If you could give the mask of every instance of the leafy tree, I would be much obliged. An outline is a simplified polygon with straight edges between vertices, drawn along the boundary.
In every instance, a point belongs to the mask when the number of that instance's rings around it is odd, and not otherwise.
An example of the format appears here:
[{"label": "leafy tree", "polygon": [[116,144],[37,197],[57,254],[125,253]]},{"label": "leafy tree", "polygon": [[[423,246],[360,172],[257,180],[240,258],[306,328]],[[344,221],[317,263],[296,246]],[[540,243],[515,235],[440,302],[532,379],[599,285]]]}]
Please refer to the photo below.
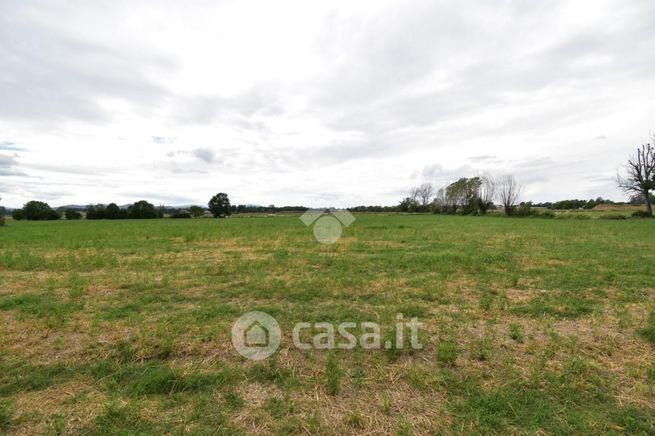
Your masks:
[{"label": "leafy tree", "polygon": [[419,206],[417,202],[412,196],[404,198],[400,203],[399,206],[399,210],[402,212],[416,212]]},{"label": "leafy tree", "polygon": [[123,219],[127,217],[127,214],[125,210],[121,209],[118,205],[114,203],[111,203],[106,206],[105,211],[105,218],[108,219]]},{"label": "leafy tree", "polygon": [[12,218],[17,221],[26,219],[25,218],[25,215],[23,209],[17,208],[12,211]]},{"label": "leafy tree", "polygon": [[188,219],[192,218],[192,216],[189,212],[184,210],[179,210],[181,211],[176,211],[171,214],[170,217],[170,218],[177,219]]},{"label": "leafy tree", "polygon": [[215,218],[222,218],[231,214],[231,210],[230,203],[227,193],[218,193],[210,199],[208,203],[208,207],[211,212]]},{"label": "leafy tree", "polygon": [[154,205],[144,200],[136,202],[128,208],[127,214],[129,218],[136,219],[149,219],[158,218],[159,214],[157,210]]},{"label": "leafy tree", "polygon": [[81,213],[76,210],[69,208],[65,210],[65,216],[66,220],[78,220],[82,218],[82,217]]},{"label": "leafy tree", "polygon": [[91,220],[105,219],[106,215],[106,209],[104,205],[99,204],[97,205],[89,205],[86,210],[86,219]]},{"label": "leafy tree", "polygon": [[48,203],[37,201],[30,201],[24,205],[23,212],[25,219],[30,220],[55,220],[60,219],[60,215],[47,204]]},{"label": "leafy tree", "polygon": [[446,187],[445,194],[446,203],[449,210],[453,212],[460,211],[465,214],[468,214],[476,212],[478,208],[478,195],[482,182],[479,177],[474,177],[472,178],[461,178]]},{"label": "leafy tree", "polygon": [[205,208],[204,208],[200,206],[197,206],[193,205],[195,206],[190,206],[189,209],[190,214],[195,218],[196,218],[200,217],[204,215]]},{"label": "leafy tree", "polygon": [[[641,195],[645,203],[648,216],[653,216],[650,192],[655,189],[655,148],[649,143],[642,144],[628,161],[625,168],[626,172],[625,176],[617,175],[617,185],[626,192]],[[655,140],[655,134],[652,139]]]}]

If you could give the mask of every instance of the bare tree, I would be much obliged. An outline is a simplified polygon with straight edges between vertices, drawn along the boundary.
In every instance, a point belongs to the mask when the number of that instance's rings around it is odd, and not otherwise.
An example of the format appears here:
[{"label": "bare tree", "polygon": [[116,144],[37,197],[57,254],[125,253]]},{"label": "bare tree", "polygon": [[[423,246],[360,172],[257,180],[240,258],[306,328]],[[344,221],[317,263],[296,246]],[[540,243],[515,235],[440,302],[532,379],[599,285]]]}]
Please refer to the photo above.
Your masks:
[{"label": "bare tree", "polygon": [[412,203],[418,204],[419,198],[419,187],[415,187],[410,190],[409,199]]},{"label": "bare tree", "polygon": [[487,175],[480,177],[481,182],[478,191],[477,195],[478,201],[478,206],[481,212],[481,213],[485,214],[489,208],[493,205],[493,201],[496,193],[496,183],[494,179]]},{"label": "bare tree", "polygon": [[516,203],[521,191],[521,186],[512,175],[505,175],[496,180],[495,184],[495,188],[498,192],[499,199],[505,211],[506,215],[512,215]]},{"label": "bare tree", "polygon": [[[641,195],[645,202],[649,217],[653,215],[651,201],[649,193],[655,189],[655,148],[649,143],[640,145],[633,157],[628,160],[625,169],[627,174],[626,177],[617,174],[617,185],[627,193],[635,193]],[[655,140],[655,134],[652,139]]]},{"label": "bare tree", "polygon": [[422,183],[419,187],[415,188],[417,196],[419,201],[422,206],[427,206],[431,203],[434,193],[434,186],[430,183]]}]

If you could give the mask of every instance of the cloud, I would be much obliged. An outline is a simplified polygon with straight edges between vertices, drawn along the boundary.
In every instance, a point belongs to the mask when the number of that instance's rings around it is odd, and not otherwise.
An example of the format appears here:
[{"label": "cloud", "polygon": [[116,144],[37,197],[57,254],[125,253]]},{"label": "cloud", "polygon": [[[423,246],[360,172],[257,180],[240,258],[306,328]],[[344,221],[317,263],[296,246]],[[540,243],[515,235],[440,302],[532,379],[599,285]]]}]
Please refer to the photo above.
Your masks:
[{"label": "cloud", "polygon": [[25,176],[26,174],[22,172],[15,169],[19,162],[12,156],[0,154],[0,176]]},{"label": "cloud", "polygon": [[7,141],[2,141],[4,142],[0,142],[0,150],[11,151],[25,151],[25,149],[16,146],[15,143]]},{"label": "cloud", "polygon": [[155,136],[151,136],[152,143],[153,142],[157,144],[163,144],[174,143],[176,140],[176,138],[171,137]]},{"label": "cloud", "polygon": [[215,154],[214,150],[207,148],[198,148],[191,151],[191,153],[197,158],[206,163],[211,163],[215,161]]}]

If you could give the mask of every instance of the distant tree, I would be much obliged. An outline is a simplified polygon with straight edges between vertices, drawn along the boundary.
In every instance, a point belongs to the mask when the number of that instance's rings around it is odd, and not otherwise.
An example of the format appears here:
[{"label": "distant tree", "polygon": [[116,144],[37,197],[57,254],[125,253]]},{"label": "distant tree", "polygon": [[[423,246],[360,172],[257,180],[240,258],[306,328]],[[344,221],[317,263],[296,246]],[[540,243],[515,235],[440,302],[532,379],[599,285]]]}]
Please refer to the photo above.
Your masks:
[{"label": "distant tree", "polygon": [[210,199],[208,203],[208,207],[211,212],[215,218],[222,218],[231,214],[231,210],[230,203],[227,193],[218,193]]},{"label": "distant tree", "polygon": [[496,180],[496,186],[498,193],[499,199],[504,209],[506,215],[510,216],[513,212],[522,188],[512,175],[506,175]]},{"label": "distant tree", "polygon": [[12,211],[12,219],[16,221],[23,220],[25,219],[25,215],[23,209],[17,208]]},{"label": "distant tree", "polygon": [[[5,224],[5,215],[6,211],[4,207],[0,206],[0,226],[4,226]],[[1,201],[1,197],[0,199]]]},{"label": "distant tree", "polygon": [[154,205],[144,200],[141,200],[128,207],[127,216],[132,219],[151,219],[159,217],[159,213]]},{"label": "distant tree", "polygon": [[399,206],[399,210],[402,212],[416,212],[418,205],[417,201],[414,198],[410,197],[406,197],[400,202]]},{"label": "distant tree", "polygon": [[64,213],[66,220],[78,220],[82,218],[82,217],[81,213],[76,210],[69,208],[67,209],[66,209]]},{"label": "distant tree", "polygon": [[[648,216],[653,216],[650,192],[655,189],[655,148],[649,143],[642,144],[628,161],[625,168],[626,172],[626,176],[617,175],[617,185],[626,192],[641,195],[646,207],[646,212]],[[655,140],[655,134],[652,139]]]},{"label": "distant tree", "polygon": [[174,212],[170,215],[170,218],[177,219],[188,219],[192,218],[192,215],[187,211],[183,210],[179,210]]},{"label": "distant tree", "polygon": [[60,215],[45,202],[35,201],[30,201],[23,206],[23,212],[25,219],[30,220],[55,220],[60,219]]},{"label": "distant tree", "polygon": [[105,205],[99,204],[97,205],[91,205],[87,206],[86,211],[86,219],[91,220],[106,219],[106,210]]},{"label": "distant tree", "polygon": [[[644,205],[645,203],[645,198],[644,200],[643,194],[634,194],[629,197],[629,203],[632,205]],[[655,194],[651,193],[649,195],[651,204],[655,204]]]},{"label": "distant tree", "polygon": [[197,206],[193,205],[195,206],[190,206],[189,209],[190,214],[195,218],[197,218],[203,216],[205,210],[206,209],[200,206]]},{"label": "distant tree", "polygon": [[482,214],[486,214],[489,208],[493,207],[493,202],[496,192],[496,186],[495,181],[492,177],[488,176],[484,176],[480,178],[480,184],[478,189],[477,198],[477,204],[478,208]]},{"label": "distant tree", "polygon": [[104,211],[104,219],[123,219],[127,217],[127,211],[121,209],[118,205],[114,203],[109,203],[106,207]]},{"label": "distant tree", "polygon": [[434,192],[434,185],[430,183],[424,183],[419,186],[416,189],[417,198],[421,206],[425,208],[431,203],[433,198]]},{"label": "distant tree", "polygon": [[450,213],[460,212],[466,214],[475,213],[478,209],[478,196],[482,181],[479,177],[467,178],[463,177],[447,186],[445,189],[445,201],[447,205],[447,208]]}]

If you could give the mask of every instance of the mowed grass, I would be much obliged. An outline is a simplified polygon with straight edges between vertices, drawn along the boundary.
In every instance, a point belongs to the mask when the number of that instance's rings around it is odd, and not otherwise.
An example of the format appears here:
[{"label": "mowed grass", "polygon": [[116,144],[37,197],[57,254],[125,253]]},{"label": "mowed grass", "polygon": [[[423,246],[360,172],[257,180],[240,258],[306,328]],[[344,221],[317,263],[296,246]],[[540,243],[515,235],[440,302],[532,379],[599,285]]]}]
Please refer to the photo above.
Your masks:
[{"label": "mowed grass", "polygon": [[[383,216],[359,215],[336,245],[320,245],[296,216],[189,220],[14,222],[0,231],[0,432],[31,434],[238,434],[258,432],[276,434],[585,433],[655,433],[655,222],[644,220],[550,220],[410,215]],[[423,350],[299,350],[292,347],[291,332],[295,322],[375,321],[391,329],[399,313],[420,318]],[[230,329],[236,317],[255,309],[274,315],[283,329],[283,342],[277,354],[262,362],[246,361],[231,348]]]}]

